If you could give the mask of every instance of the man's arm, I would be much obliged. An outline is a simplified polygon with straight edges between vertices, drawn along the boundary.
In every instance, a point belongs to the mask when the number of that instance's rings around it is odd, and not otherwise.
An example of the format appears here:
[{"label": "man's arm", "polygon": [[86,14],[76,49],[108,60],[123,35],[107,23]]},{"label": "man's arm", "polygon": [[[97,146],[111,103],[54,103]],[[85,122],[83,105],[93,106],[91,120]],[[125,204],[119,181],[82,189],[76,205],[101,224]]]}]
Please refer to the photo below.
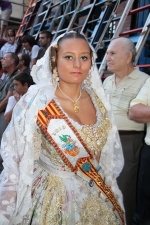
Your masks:
[{"label": "man's arm", "polygon": [[0,112],[4,111],[6,107],[8,102],[8,98],[13,95],[13,92],[8,91],[7,95],[0,103]]},{"label": "man's arm", "polygon": [[133,105],[129,110],[129,117],[130,119],[140,123],[145,123],[150,122],[150,106],[149,106],[142,104],[135,104],[137,105]]},{"label": "man's arm", "polygon": [[150,122],[150,113],[149,98],[150,82],[150,78],[148,78],[144,84],[140,91],[136,97],[136,98],[131,101],[130,106],[129,113],[129,117],[130,119],[140,123],[145,123]]},{"label": "man's arm", "polygon": [[29,69],[32,69],[33,65],[35,65],[37,61],[37,59],[35,58],[31,60],[31,68]]},{"label": "man's arm", "polygon": [[37,64],[36,63],[39,50],[40,49],[39,46],[35,45],[32,47],[31,53],[32,51],[31,56],[31,67],[32,69],[33,65]]}]

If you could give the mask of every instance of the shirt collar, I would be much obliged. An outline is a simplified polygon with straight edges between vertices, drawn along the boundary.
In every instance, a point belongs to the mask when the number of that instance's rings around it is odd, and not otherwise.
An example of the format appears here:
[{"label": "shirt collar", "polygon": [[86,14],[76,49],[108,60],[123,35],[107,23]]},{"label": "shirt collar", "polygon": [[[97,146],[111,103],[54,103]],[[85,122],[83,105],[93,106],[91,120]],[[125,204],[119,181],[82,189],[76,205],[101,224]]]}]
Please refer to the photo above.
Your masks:
[{"label": "shirt collar", "polygon": [[[140,69],[136,68],[126,77],[131,77],[129,78],[136,80],[140,75],[139,70]],[[115,82],[115,72],[111,77],[110,79],[114,82]]]},{"label": "shirt collar", "polygon": [[137,68],[136,68],[127,76],[133,79],[137,79],[140,75],[139,73],[139,69]]}]

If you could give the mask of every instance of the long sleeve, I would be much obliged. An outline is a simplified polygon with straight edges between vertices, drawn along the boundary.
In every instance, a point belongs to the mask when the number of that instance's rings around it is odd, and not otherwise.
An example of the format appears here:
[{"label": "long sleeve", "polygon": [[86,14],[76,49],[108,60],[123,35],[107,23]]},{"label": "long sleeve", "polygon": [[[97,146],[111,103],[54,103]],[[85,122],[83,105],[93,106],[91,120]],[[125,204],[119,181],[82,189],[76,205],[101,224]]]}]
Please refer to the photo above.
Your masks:
[{"label": "long sleeve", "polygon": [[[53,91],[48,88],[44,90],[45,94],[43,94],[43,88],[39,91],[37,87],[35,86],[31,88],[26,95],[23,96],[14,108],[13,112],[12,119],[8,127],[4,133],[2,140],[1,149],[1,153],[4,163],[4,169],[1,175],[0,192],[0,225],[12,225],[17,224],[21,221],[23,216],[27,213],[32,204],[31,199],[32,178],[34,165],[34,161],[37,149],[40,149],[40,140],[38,143],[35,141],[35,134],[37,127],[36,122],[38,110],[45,108],[49,101],[52,96]],[[40,137],[36,139],[37,141]]]}]

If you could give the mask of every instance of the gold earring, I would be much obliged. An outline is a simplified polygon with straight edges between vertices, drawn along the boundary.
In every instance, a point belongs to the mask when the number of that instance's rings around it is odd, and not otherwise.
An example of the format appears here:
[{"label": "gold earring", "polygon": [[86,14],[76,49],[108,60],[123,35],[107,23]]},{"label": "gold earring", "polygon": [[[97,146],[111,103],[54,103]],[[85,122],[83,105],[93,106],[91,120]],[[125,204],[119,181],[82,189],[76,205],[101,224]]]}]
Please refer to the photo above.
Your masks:
[{"label": "gold earring", "polygon": [[53,82],[52,80],[53,84],[56,84],[59,80],[58,72],[56,66],[53,70]]}]

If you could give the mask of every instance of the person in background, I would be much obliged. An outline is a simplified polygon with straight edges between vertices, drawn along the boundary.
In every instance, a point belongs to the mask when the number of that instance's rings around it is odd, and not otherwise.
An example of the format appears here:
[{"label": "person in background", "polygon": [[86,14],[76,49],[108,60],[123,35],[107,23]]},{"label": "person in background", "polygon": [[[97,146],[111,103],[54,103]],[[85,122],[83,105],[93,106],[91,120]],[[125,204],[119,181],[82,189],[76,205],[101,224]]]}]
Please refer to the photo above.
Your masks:
[{"label": "person in background", "polygon": [[3,75],[4,71],[2,67],[1,60],[0,62],[0,85],[2,83],[3,79]]},{"label": "person in background", "polygon": [[12,4],[8,1],[6,1],[0,0],[1,16],[0,20],[1,22],[1,30],[0,37],[3,38],[7,38],[7,31],[8,21],[12,12]]},{"label": "person in background", "polygon": [[[0,85],[0,145],[1,147],[1,142],[2,136],[8,124],[5,120],[4,115],[5,110],[7,105],[8,99],[9,97],[13,95],[14,88],[13,87],[13,78],[17,73],[17,65],[19,61],[18,56],[14,53],[7,53],[3,58],[1,61],[2,65],[2,67],[6,73],[6,75],[4,79],[2,81]],[[2,161],[3,163],[3,161],[0,153],[0,174],[3,169]]]},{"label": "person in background", "polygon": [[14,88],[13,96],[11,96],[9,97],[7,105],[4,116],[6,121],[7,122],[9,123],[11,119],[12,115],[13,109],[16,104],[20,99],[28,90],[29,86],[33,84],[32,77],[28,74],[26,72],[22,72],[14,76],[13,80]]},{"label": "person in background", "polygon": [[29,55],[24,53],[23,55],[23,53],[19,53],[18,55],[19,61],[19,63],[17,67],[19,73],[22,72],[26,72],[24,73],[30,74],[30,62],[31,60]]},{"label": "person in background", "polygon": [[50,45],[45,54],[33,67],[31,73],[36,84],[30,87],[27,92],[16,105],[13,111],[13,115],[8,127],[3,136],[1,152],[4,162],[4,169],[1,175],[2,180],[0,183],[0,219],[2,223],[9,224],[30,224],[71,225],[82,224],[103,225],[107,224],[114,225],[125,225],[122,199],[122,195],[117,185],[116,178],[119,174],[123,166],[123,156],[117,130],[109,103],[103,89],[95,62],[96,58],[96,54],[83,35],[72,31],[61,35]]},{"label": "person in background", "polygon": [[4,118],[4,113],[7,105],[8,99],[8,98],[13,95],[14,88],[13,87],[13,78],[17,73],[17,67],[19,60],[17,54],[13,53],[7,53],[3,58],[1,61],[2,64],[2,68],[7,72],[7,76],[4,80],[0,86],[0,143],[1,141],[2,135],[8,124],[6,122]]},{"label": "person in background", "polygon": [[52,35],[50,31],[44,30],[40,32],[39,37],[39,44],[41,47],[39,50],[37,58],[37,60],[43,57],[47,49],[50,45],[52,39]]},{"label": "person in background", "polygon": [[121,143],[123,148],[123,152],[125,161],[124,167],[118,179],[118,184],[121,191],[122,191],[124,202],[126,218],[127,225],[132,225],[133,221],[134,214],[136,206],[136,190],[137,174],[139,162],[140,151],[143,144],[144,128],[144,124],[140,124],[130,120],[128,116],[128,108],[129,110],[131,100],[135,98],[142,86],[149,76],[138,69],[134,68],[134,64],[136,55],[136,50],[134,44],[130,39],[124,37],[120,37],[112,40],[107,50],[107,59],[106,57],[108,71],[114,72],[114,74],[106,78],[103,84],[104,89],[105,93],[109,95],[110,100],[119,132]]},{"label": "person in background", "polygon": [[7,72],[3,69],[5,68],[2,68],[1,59],[0,62],[0,89],[1,87],[3,84],[3,83],[7,76]]},{"label": "person in background", "polygon": [[8,38],[3,39],[7,41],[2,47],[1,50],[1,57],[2,57],[8,52],[15,52],[17,47],[17,42],[15,40],[15,31],[16,30],[10,29],[8,31]]},{"label": "person in background", "polygon": [[30,69],[36,64],[38,54],[39,50],[39,47],[36,42],[33,36],[29,35],[26,35],[22,37],[21,41],[22,43],[23,48],[24,46],[25,52],[23,52],[29,54],[30,58],[31,58]]},{"label": "person in background", "polygon": [[140,216],[140,225],[149,225],[150,223],[150,78],[148,78],[138,94],[135,99],[132,100],[130,104],[129,114],[129,118],[134,121],[138,123],[144,123],[148,126],[146,126],[146,131],[145,142],[142,148],[141,153],[139,168],[138,181],[138,212]]}]

